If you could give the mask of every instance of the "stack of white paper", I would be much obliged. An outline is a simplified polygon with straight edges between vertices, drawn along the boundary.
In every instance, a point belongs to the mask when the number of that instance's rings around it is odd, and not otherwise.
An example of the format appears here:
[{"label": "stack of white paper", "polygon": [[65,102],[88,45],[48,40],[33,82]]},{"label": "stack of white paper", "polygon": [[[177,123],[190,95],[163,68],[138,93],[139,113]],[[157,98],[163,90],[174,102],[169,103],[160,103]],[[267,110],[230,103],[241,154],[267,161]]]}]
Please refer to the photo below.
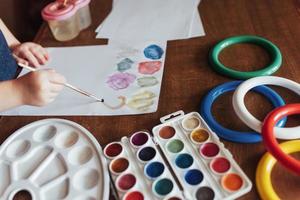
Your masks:
[{"label": "stack of white paper", "polygon": [[100,24],[96,30],[97,34],[96,38],[108,38],[112,40],[123,41],[144,41],[149,40],[164,41],[191,38],[205,35],[198,10],[198,6],[201,0],[124,0],[114,0],[113,5],[113,9],[106,19]]}]

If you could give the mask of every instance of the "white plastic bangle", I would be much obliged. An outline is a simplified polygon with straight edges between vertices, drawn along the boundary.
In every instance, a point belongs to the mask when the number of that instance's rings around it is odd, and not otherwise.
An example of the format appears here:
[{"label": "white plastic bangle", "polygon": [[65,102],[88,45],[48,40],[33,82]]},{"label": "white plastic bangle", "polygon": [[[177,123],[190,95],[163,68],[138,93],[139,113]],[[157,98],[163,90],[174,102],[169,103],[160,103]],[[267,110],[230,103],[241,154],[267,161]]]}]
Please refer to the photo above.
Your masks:
[{"label": "white plastic bangle", "polygon": [[[300,96],[300,84],[291,80],[280,77],[272,76],[260,76],[262,77],[257,77],[249,79],[240,84],[238,88],[235,91],[233,97],[233,106],[235,111],[238,116],[244,123],[257,132],[261,133],[262,123],[251,114],[247,109],[244,103],[244,98],[247,92],[253,88],[257,86],[264,85],[274,85],[283,87],[288,89],[294,92]],[[290,127],[286,128],[274,127],[274,131],[276,138],[281,139],[289,140],[290,139],[295,139],[300,138],[300,126],[295,127]]]}]

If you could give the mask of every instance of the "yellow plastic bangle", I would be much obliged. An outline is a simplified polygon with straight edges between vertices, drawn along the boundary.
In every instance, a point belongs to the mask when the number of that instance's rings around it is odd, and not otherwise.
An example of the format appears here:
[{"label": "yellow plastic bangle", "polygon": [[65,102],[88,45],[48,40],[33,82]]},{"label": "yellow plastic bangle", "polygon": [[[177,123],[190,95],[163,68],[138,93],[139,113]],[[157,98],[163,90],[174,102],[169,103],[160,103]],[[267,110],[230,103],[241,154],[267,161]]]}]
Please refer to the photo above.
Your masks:
[{"label": "yellow plastic bangle", "polygon": [[[280,200],[280,198],[276,193],[272,185],[271,178],[271,173],[273,168],[277,161],[271,154],[267,152],[264,155],[261,159],[258,165],[256,172],[256,186],[262,200],[271,200],[269,199],[276,200]],[[279,145],[284,152],[288,154],[300,151],[300,140],[293,140],[286,142],[282,143]]]}]

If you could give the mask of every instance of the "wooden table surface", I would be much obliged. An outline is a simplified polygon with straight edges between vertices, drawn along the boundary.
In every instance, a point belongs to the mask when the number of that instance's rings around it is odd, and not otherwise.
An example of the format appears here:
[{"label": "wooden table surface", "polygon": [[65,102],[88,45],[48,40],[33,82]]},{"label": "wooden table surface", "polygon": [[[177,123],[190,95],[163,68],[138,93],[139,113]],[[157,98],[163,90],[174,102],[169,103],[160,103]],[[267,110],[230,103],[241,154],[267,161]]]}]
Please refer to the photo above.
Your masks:
[{"label": "wooden table surface", "polygon": [[[164,76],[158,110],[156,113],[136,116],[92,117],[69,116],[61,118],[72,120],[82,125],[95,135],[102,146],[141,129],[151,130],[153,126],[159,124],[159,118],[174,111],[182,110],[186,112],[197,111],[202,97],[216,85],[232,80],[214,72],[208,62],[208,51],[219,41],[230,36],[244,34],[252,34],[261,36],[270,40],[280,48],[283,58],[283,65],[275,75],[288,78],[300,83],[300,1],[286,0],[203,0],[199,7],[206,36],[187,40],[173,41],[168,42]],[[62,43],[55,41],[46,24],[42,26],[34,41],[45,46],[65,46],[76,45],[105,44],[107,40],[96,40],[94,31],[107,15],[111,9],[112,2],[108,0],[92,0],[91,5],[93,24],[90,28],[84,31],[74,40]],[[262,68],[269,62],[269,55],[262,49],[252,45],[243,44],[228,48],[220,55],[223,63],[236,69],[247,71]],[[248,200],[259,199],[255,184],[255,174],[257,163],[266,151],[263,144],[238,144],[224,141],[225,145],[232,153],[239,164],[253,182],[253,187],[251,191],[239,199]],[[272,174],[272,179],[275,189],[282,199],[300,199],[300,178],[289,172],[280,165],[276,165]],[[228,93],[217,100],[213,107],[213,114],[220,123],[226,127],[244,131],[249,130],[235,115],[231,103],[232,93]],[[0,122],[0,144],[16,130],[29,123],[46,117],[1,117]],[[269,102],[261,96],[250,92],[246,97],[246,105],[253,114],[261,120],[272,108]],[[300,98],[288,90],[280,88],[275,88],[288,103],[299,102]],[[289,117],[288,126],[299,125],[300,117]],[[28,199],[25,194],[20,194],[17,199]],[[300,158],[300,153],[295,153],[296,158]]]}]

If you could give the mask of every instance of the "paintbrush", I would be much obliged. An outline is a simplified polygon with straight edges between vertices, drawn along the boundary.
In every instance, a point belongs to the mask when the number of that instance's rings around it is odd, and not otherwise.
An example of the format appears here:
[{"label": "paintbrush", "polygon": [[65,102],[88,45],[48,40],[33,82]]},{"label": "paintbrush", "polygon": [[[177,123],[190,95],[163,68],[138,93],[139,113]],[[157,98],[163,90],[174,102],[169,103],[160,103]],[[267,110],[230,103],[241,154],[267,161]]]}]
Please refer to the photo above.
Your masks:
[{"label": "paintbrush", "polygon": [[[94,99],[95,100],[99,102],[104,102],[104,99],[101,99],[92,94],[89,93],[83,90],[68,83],[67,83],[63,84],[63,85],[81,94]],[[37,69],[21,63],[18,63],[19,66],[26,69],[30,71],[38,71]]]}]

